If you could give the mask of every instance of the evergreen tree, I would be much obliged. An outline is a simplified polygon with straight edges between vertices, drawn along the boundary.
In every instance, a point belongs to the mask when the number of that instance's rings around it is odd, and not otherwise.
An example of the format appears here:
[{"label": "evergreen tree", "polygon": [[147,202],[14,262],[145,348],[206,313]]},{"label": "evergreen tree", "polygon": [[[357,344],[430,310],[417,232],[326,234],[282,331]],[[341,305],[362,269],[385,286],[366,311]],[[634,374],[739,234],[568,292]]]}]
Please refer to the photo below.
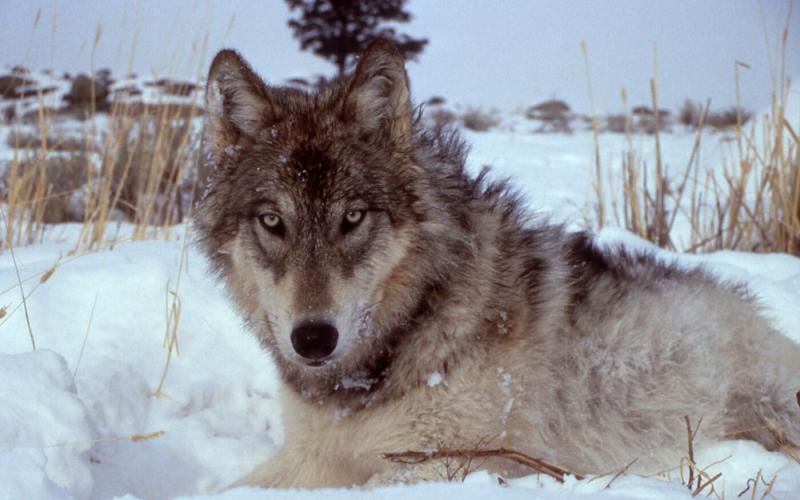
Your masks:
[{"label": "evergreen tree", "polygon": [[406,34],[397,33],[393,27],[385,26],[386,22],[405,23],[411,19],[410,13],[404,9],[405,0],[286,0],[291,11],[299,10],[298,16],[289,20],[288,25],[293,29],[294,35],[299,41],[303,50],[310,49],[317,55],[326,59],[335,64],[340,77],[353,67],[357,57],[371,41],[379,37],[385,38],[395,43],[405,59],[412,59],[423,50],[429,40],[423,38],[415,39]]}]

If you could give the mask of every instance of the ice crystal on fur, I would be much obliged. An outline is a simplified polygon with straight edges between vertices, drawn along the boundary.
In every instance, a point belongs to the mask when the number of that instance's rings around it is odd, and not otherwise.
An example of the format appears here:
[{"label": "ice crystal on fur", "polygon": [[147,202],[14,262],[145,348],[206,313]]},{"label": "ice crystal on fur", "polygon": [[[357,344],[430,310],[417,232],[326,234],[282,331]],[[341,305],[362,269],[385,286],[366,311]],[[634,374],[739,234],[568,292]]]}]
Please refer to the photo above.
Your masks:
[{"label": "ice crystal on fur", "polygon": [[497,372],[500,377],[499,387],[502,393],[507,396],[511,396],[511,391],[512,375],[503,368],[497,368]]},{"label": "ice crystal on fur", "polygon": [[426,377],[426,382],[429,387],[434,387],[439,385],[443,383],[444,379],[440,372],[432,372]]},{"label": "ice crystal on fur", "polygon": [[337,387],[338,388],[346,390],[353,389],[362,389],[368,392],[372,386],[377,382],[378,379],[361,376],[346,376],[341,378],[340,382]]}]

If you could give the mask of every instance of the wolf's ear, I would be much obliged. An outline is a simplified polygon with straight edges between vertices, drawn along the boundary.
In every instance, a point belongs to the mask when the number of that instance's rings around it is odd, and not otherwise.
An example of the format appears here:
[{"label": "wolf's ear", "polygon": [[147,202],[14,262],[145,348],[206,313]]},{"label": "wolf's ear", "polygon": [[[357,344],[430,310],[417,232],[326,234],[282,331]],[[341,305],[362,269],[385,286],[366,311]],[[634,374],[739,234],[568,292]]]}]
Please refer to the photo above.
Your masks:
[{"label": "wolf's ear", "polygon": [[401,143],[408,142],[410,138],[412,125],[412,112],[409,93],[409,85],[402,55],[393,43],[384,39],[378,39],[370,44],[361,57],[347,90],[344,106],[344,115],[347,120],[352,120],[366,132],[388,132],[391,138]]},{"label": "wolf's ear", "polygon": [[214,59],[210,68],[207,81],[206,98],[207,120],[207,133],[215,155],[229,145],[238,143],[241,138],[255,138],[262,129],[278,120],[277,109],[269,96],[269,89],[236,51],[226,49],[219,52]]}]

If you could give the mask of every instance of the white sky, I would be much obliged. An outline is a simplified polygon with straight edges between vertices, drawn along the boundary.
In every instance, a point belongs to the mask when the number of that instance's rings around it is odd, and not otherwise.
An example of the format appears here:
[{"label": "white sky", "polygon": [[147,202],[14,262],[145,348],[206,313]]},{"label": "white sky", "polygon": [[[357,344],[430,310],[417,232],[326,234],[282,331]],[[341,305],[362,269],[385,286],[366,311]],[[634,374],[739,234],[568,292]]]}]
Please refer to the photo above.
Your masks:
[{"label": "white sky", "polygon": [[[710,97],[716,109],[735,104],[734,61],[746,62],[751,68],[741,71],[742,105],[757,110],[768,105],[771,86],[769,59],[777,57],[777,45],[790,1],[794,1],[786,62],[787,74],[800,77],[800,6],[799,0],[669,0],[553,0],[410,0],[409,8],[415,18],[401,30],[430,38],[430,43],[417,62],[408,63],[413,92],[419,101],[437,93],[454,103],[510,109],[552,98],[564,99],[579,111],[588,111],[587,82],[580,42],[587,41],[596,109],[621,110],[620,89],[626,87],[631,105],[650,103],[650,82],[654,68],[653,45],[658,49],[659,106],[676,109],[686,97],[704,101]],[[103,29],[95,53],[95,68],[110,67],[117,76],[125,72],[135,47],[132,68],[141,75],[201,75],[218,48],[233,47],[240,51],[266,80],[279,84],[287,77],[334,73],[333,65],[300,50],[286,23],[288,12],[283,0],[142,0],[136,1],[0,0],[0,64],[74,72],[90,70],[93,40],[99,23]],[[33,30],[37,10],[43,12],[38,27]],[[207,36],[207,48],[200,58],[203,40]]]}]

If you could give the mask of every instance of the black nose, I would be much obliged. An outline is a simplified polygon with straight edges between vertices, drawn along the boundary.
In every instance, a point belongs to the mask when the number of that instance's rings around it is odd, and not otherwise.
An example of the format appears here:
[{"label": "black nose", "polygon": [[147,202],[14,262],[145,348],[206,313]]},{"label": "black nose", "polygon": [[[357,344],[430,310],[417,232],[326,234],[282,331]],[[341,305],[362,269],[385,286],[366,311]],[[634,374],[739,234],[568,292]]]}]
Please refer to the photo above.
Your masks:
[{"label": "black nose", "polygon": [[334,351],[337,344],[338,336],[338,331],[334,326],[327,323],[317,322],[306,322],[293,329],[291,336],[291,342],[296,352],[301,356],[307,359],[314,360],[320,360],[328,356]]}]

